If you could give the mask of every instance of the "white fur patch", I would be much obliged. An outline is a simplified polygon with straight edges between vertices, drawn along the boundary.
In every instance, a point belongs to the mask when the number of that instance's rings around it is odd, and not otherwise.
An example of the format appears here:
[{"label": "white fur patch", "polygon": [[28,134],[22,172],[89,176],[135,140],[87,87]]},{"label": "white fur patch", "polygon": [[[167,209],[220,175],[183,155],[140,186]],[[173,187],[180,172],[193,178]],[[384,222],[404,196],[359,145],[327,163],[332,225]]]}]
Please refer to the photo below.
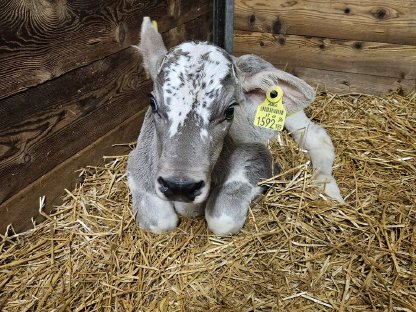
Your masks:
[{"label": "white fur patch", "polygon": [[224,185],[235,182],[237,182],[245,184],[250,184],[245,174],[245,168],[243,167],[239,168],[238,167],[238,171],[233,171],[232,173],[227,179],[224,183]]},{"label": "white fur patch", "polygon": [[[175,135],[188,117],[192,109],[201,120],[203,124],[208,124],[211,113],[211,107],[216,97],[209,98],[209,94],[219,92],[222,87],[221,82],[230,71],[230,61],[214,46],[204,43],[187,42],[178,46],[171,52],[172,58],[176,57],[176,60],[165,69],[166,73],[166,81],[162,86],[164,101],[168,107],[167,115],[171,123],[169,130],[170,137]],[[174,51],[180,51],[183,55],[175,56]]]},{"label": "white fur patch", "polygon": [[257,195],[261,194],[264,190],[262,187],[258,186],[257,186],[253,188],[251,194],[250,202],[254,200],[255,199]]},{"label": "white fur patch", "polygon": [[203,214],[203,210],[199,204],[190,203],[178,202],[173,202],[176,212],[182,216],[189,217],[196,217],[202,214]]},{"label": "white fur patch", "polygon": [[207,129],[203,128],[201,128],[200,133],[200,135],[201,139],[206,140],[208,137],[208,133]]},{"label": "white fur patch", "polygon": [[215,234],[218,235],[225,235],[234,234],[240,231],[241,228],[243,224],[239,224],[231,217],[227,215],[222,215],[219,217],[212,217],[207,214],[206,217],[209,229]]},{"label": "white fur patch", "polygon": [[178,223],[178,219],[177,215],[176,215],[169,218],[166,218],[160,221],[159,222],[157,226],[151,226],[149,227],[149,231],[155,234],[161,234],[172,231],[176,229]]},{"label": "white fur patch", "polygon": [[145,195],[140,202],[141,207],[149,213],[148,220],[155,224],[149,225],[148,230],[155,234],[159,234],[170,231],[174,230],[177,226],[178,221],[178,217],[171,203],[161,199],[157,196],[149,194]]}]

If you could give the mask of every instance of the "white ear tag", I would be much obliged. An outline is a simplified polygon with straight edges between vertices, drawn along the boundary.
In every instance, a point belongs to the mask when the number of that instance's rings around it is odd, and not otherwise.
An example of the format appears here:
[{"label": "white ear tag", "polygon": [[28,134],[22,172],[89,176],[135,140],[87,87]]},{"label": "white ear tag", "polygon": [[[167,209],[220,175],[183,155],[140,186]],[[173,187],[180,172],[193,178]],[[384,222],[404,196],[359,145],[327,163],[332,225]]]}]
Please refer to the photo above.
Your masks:
[{"label": "white ear tag", "polygon": [[286,117],[286,110],[283,104],[283,90],[278,86],[271,86],[267,91],[265,100],[257,108],[254,120],[254,125],[257,126],[270,129],[279,131],[283,130]]}]

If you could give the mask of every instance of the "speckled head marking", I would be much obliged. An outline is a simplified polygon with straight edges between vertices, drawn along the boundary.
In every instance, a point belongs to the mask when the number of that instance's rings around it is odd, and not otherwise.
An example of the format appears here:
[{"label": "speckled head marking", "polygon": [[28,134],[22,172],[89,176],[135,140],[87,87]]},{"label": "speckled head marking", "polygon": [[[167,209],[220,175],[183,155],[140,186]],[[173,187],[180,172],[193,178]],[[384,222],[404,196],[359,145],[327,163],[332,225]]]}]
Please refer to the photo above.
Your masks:
[{"label": "speckled head marking", "polygon": [[217,101],[224,96],[223,92],[228,84],[237,84],[237,79],[231,57],[223,50],[215,46],[205,42],[198,42],[186,42],[175,47],[166,54],[160,66],[156,82],[161,91],[162,101],[166,109],[166,114],[169,121],[169,134],[171,138],[177,133],[189,118],[194,118],[200,128],[200,134],[203,139],[208,137],[207,126],[210,120],[211,115],[217,112],[221,103]]}]

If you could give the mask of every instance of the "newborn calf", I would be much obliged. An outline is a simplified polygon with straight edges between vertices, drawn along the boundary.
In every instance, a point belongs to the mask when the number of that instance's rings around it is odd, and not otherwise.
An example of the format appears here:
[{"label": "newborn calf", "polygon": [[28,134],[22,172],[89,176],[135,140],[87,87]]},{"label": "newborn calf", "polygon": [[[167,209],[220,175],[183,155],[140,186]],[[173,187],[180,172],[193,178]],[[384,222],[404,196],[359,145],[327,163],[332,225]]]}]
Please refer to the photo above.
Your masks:
[{"label": "newborn calf", "polygon": [[258,127],[253,124],[257,106],[264,101],[266,89],[277,84],[283,91],[283,102],[288,115],[284,127],[291,132],[294,139],[308,151],[314,168],[318,171],[317,180],[321,182],[325,193],[338,201],[343,201],[336,183],[332,175],[332,166],[334,158],[334,148],[328,135],[322,128],[310,121],[302,110],[314,100],[314,90],[302,80],[275,68],[269,63],[253,54],[235,58],[222,49],[206,42],[185,42],[167,51],[160,35],[152,26],[150,19],[145,16],[141,31],[141,42],[138,48],[143,56],[143,64],[153,81],[154,88],[150,98],[150,106],[146,114],[136,148],[129,154],[127,171],[128,183],[132,196],[135,217],[140,227],[156,234],[176,229],[178,222],[178,214],[191,217],[204,214],[210,230],[217,235],[236,234],[244,225],[250,202],[265,189],[257,185],[259,181],[272,176],[272,158],[267,146],[268,140],[276,136],[276,131]]}]

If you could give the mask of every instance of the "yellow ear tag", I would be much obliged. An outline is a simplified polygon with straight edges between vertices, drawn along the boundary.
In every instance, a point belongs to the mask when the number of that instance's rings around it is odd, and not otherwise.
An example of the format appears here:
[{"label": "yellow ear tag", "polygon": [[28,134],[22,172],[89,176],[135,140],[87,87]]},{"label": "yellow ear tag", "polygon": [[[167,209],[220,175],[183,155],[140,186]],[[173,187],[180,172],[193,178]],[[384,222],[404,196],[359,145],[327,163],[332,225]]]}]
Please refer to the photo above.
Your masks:
[{"label": "yellow ear tag", "polygon": [[286,117],[286,110],[283,104],[283,90],[278,86],[272,86],[267,90],[266,94],[266,98],[257,108],[254,120],[254,125],[257,126],[270,129],[279,131],[283,130]]},{"label": "yellow ear tag", "polygon": [[156,20],[153,20],[152,23],[153,28],[157,31],[158,31],[158,25]]}]

